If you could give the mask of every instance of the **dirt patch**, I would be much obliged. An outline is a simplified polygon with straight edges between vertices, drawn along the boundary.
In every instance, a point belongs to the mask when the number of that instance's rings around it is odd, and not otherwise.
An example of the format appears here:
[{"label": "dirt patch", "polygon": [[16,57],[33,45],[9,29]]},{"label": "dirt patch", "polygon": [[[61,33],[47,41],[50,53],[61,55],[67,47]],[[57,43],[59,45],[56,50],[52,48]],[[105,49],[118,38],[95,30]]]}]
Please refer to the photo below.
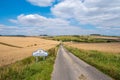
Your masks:
[{"label": "dirt patch", "polygon": [[79,80],[87,80],[87,79],[82,73],[79,77]]}]

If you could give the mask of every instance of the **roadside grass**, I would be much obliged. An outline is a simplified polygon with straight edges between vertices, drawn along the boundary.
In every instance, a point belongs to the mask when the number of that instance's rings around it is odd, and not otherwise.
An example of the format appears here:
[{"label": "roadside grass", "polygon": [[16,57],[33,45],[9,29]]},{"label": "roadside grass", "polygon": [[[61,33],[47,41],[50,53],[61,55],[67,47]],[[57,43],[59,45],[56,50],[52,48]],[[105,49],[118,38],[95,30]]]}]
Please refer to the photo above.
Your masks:
[{"label": "roadside grass", "polygon": [[29,57],[20,61],[17,61],[17,62],[6,66],[0,67],[0,80],[50,80],[51,78],[51,74],[53,70],[54,61],[55,59],[58,48],[59,47],[56,47],[48,50],[49,56],[45,58],[47,59],[45,60],[43,60],[40,56],[39,58],[39,62],[35,62],[35,58],[33,57]]},{"label": "roadside grass", "polygon": [[108,75],[112,77],[116,80],[120,80],[120,54],[108,53],[98,51],[92,50],[84,50],[71,47],[65,46],[68,50],[69,51],[79,58],[83,60],[91,65],[96,67],[98,69]]}]

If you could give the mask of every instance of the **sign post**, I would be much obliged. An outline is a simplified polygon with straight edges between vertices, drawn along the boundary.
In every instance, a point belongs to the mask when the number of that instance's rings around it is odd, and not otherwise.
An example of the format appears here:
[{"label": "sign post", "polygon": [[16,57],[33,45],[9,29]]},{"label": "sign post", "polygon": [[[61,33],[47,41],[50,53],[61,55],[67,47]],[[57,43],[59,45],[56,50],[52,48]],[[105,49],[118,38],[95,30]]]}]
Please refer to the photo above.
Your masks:
[{"label": "sign post", "polygon": [[45,56],[43,56],[43,60],[45,60]]},{"label": "sign post", "polygon": [[45,57],[48,56],[48,53],[45,51],[41,49],[38,50],[34,52],[33,51],[33,56],[37,57],[36,58],[36,62],[38,62],[38,57],[41,56],[43,57],[43,60],[45,60]]},{"label": "sign post", "polygon": [[34,57],[36,58],[36,62],[38,62],[38,56]]}]

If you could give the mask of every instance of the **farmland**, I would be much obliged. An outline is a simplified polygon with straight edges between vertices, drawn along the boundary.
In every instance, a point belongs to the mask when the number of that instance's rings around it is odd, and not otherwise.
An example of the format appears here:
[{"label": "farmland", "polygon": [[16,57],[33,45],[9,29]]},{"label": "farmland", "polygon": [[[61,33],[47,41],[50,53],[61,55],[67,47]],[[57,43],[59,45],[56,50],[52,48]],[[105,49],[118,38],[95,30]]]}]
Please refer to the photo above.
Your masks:
[{"label": "farmland", "polygon": [[[120,58],[120,46],[119,37],[112,37],[88,36],[60,36],[58,37],[55,36],[51,37],[8,37],[0,37],[0,67],[1,65],[0,72],[0,78],[3,80],[19,80],[23,79],[28,80],[39,80],[37,79],[46,80],[50,80],[52,71],[53,71],[53,67],[56,56],[57,50],[58,52],[58,47],[54,47],[60,43],[57,41],[63,41],[63,43],[68,51],[72,52],[74,55],[81,59],[100,70],[106,74],[117,80],[120,79],[119,74],[120,66],[118,62],[119,62]],[[37,50],[40,48],[41,48],[45,50],[48,50],[49,55],[44,62],[42,59],[43,58],[39,58],[40,61],[37,63],[35,63],[35,58],[33,57],[31,57],[33,51]],[[82,42],[80,41],[83,40]],[[47,77],[45,76],[48,75]]]},{"label": "farmland", "polygon": [[93,36],[91,35],[87,36],[73,35],[68,35],[64,36],[57,36],[45,37],[45,39],[56,40],[57,41],[61,41],[65,44],[69,46],[72,46],[80,49],[91,50],[96,50],[106,52],[120,53],[120,48],[119,50],[120,46],[120,37],[118,36]]},{"label": "farmland", "polygon": [[116,53],[120,53],[120,43],[116,42],[118,43],[81,43],[69,42],[65,42],[66,46],[67,45],[81,49],[88,50],[96,50],[104,52],[109,52]]},{"label": "farmland", "polygon": [[42,39],[39,37],[0,37],[0,66],[1,66],[13,63],[19,60],[23,59],[32,55],[32,52],[40,48],[45,49],[43,50],[47,50],[51,48],[56,46],[58,43],[57,41],[48,40]]},{"label": "farmland", "polygon": [[65,36],[58,36],[44,37],[47,39],[56,40],[57,41],[68,42],[72,41],[70,42],[80,42],[85,43],[83,42],[90,43],[105,43],[116,42],[120,42],[120,37],[104,36],[90,36],[92,35],[87,36],[73,35],[69,35]]}]

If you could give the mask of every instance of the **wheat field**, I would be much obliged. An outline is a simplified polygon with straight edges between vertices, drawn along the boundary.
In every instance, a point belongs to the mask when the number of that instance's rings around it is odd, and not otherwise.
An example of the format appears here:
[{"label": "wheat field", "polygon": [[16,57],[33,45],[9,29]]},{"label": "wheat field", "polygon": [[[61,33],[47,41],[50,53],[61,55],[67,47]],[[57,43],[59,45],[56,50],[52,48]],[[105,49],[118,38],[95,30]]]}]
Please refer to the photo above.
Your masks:
[{"label": "wheat field", "polygon": [[120,43],[78,43],[70,42],[66,42],[63,44],[74,47],[81,49],[90,50],[96,50],[104,52],[116,53],[120,53]]},{"label": "wheat field", "polygon": [[50,48],[54,47],[60,43],[56,41],[42,39],[39,37],[40,38],[36,37],[0,37],[0,66],[1,66],[13,63],[24,58],[29,57],[27,56],[32,56],[32,52],[33,52],[38,49],[40,48],[46,50],[50,49]]}]

